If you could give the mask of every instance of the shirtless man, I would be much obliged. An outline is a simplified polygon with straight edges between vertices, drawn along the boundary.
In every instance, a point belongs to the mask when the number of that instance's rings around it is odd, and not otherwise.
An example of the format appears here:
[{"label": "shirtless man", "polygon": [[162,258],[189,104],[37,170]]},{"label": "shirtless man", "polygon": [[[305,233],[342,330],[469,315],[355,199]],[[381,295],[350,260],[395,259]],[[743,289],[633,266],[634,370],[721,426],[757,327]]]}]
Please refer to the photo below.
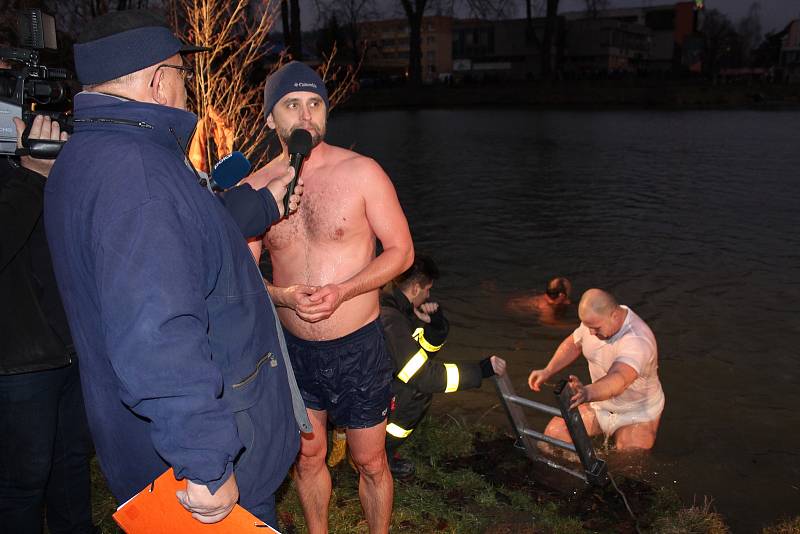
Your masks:
[{"label": "shirtless man", "polygon": [[[268,126],[276,130],[283,147],[283,153],[248,179],[255,188],[286,171],[287,142],[294,129],[303,128],[312,134],[313,148],[302,169],[304,199],[299,210],[271,228],[263,238],[250,244],[257,260],[265,247],[269,252],[274,276],[269,292],[277,306],[295,371],[313,426],[313,433],[304,434],[296,467],[296,485],[310,533],[326,533],[331,481],[325,462],[328,418],[339,427],[346,427],[348,445],[360,475],[359,493],[371,533],[388,533],[392,506],[393,488],[384,446],[387,410],[391,396],[392,363],[386,349],[379,319],[379,288],[409,267],[413,259],[413,246],[408,226],[390,179],[376,162],[354,152],[324,143],[328,102],[324,83],[312,69],[295,61],[274,72],[265,86],[265,111]],[[376,257],[376,237],[382,242],[383,252]]]},{"label": "shirtless man", "polygon": [[[651,449],[654,444],[665,399],[657,373],[658,360],[656,340],[651,330],[643,320],[626,306],[619,305],[613,295],[598,289],[590,289],[584,293],[578,307],[581,325],[561,343],[546,368],[531,371],[528,382],[532,390],[539,391],[542,384],[577,359],[581,352],[588,361],[592,384],[584,386],[577,377],[570,375],[569,380],[575,394],[572,398],[572,407],[578,407],[587,431],[591,435],[604,434],[615,439],[617,449]],[[544,431],[546,435],[571,442],[564,419],[555,416]]]}]

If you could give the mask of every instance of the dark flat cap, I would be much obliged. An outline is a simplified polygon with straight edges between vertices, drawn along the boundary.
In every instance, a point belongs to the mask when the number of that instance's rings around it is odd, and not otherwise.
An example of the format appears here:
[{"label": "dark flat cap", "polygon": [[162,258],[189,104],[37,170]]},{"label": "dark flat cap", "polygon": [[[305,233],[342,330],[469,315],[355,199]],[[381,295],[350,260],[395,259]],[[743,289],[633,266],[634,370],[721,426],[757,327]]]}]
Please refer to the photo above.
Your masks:
[{"label": "dark flat cap", "polygon": [[162,17],[152,11],[142,10],[124,10],[111,12],[93,19],[80,34],[74,46],[75,66],[79,81],[85,85],[99,84],[143,69],[156,64],[178,53],[191,53],[209,50],[208,48],[182,44],[177,38]]}]

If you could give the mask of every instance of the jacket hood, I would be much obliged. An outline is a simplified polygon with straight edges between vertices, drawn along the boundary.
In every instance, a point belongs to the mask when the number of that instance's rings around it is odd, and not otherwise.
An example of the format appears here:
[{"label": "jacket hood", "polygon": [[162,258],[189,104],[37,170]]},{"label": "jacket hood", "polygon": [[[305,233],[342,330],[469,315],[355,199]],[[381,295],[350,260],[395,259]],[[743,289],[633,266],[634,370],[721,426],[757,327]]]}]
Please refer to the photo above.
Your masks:
[{"label": "jacket hood", "polygon": [[143,132],[147,132],[156,143],[172,148],[176,146],[176,140],[180,144],[181,150],[185,153],[195,129],[198,119],[195,114],[187,111],[162,105],[140,102],[109,94],[93,92],[81,92],[76,95],[74,101],[75,132],[140,128]]}]

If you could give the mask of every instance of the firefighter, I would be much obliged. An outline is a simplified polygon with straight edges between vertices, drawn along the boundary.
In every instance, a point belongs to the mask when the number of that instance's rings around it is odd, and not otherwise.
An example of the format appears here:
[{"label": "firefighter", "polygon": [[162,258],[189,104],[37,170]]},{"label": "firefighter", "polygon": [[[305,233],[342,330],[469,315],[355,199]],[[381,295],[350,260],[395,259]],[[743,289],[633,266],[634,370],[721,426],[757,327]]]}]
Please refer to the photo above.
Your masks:
[{"label": "firefighter", "polygon": [[437,357],[445,342],[450,327],[439,304],[429,301],[430,291],[435,280],[439,279],[439,271],[432,258],[424,255],[417,255],[411,267],[384,288],[381,295],[381,318],[389,351],[394,361],[393,398],[387,426],[387,454],[392,472],[397,478],[413,474],[413,464],[397,456],[397,448],[405,442],[429,409],[434,393],[448,393],[480,387],[482,379],[505,373],[506,361],[494,355],[477,362],[449,363]]}]

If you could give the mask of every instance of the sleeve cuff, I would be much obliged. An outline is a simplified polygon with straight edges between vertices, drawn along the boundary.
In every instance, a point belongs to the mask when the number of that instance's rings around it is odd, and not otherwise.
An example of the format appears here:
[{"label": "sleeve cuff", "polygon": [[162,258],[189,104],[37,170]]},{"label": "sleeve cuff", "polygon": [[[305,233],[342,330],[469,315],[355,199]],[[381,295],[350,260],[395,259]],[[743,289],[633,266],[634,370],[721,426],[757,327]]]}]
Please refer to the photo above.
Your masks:
[{"label": "sleeve cuff", "polygon": [[270,226],[281,217],[277,203],[271,192],[265,187],[258,190],[257,193],[261,196],[263,203],[267,222],[267,226]]},{"label": "sleeve cuff", "polygon": [[217,195],[226,207],[240,228],[245,237],[252,237],[264,234],[270,226],[280,218],[280,212],[273,196],[267,188],[255,190],[248,184],[242,184]]},{"label": "sleeve cuff", "polygon": [[219,488],[228,480],[233,473],[233,462],[228,462],[225,471],[219,479],[212,481],[204,481],[200,480],[190,479],[193,483],[200,485],[205,485],[213,496]]}]

